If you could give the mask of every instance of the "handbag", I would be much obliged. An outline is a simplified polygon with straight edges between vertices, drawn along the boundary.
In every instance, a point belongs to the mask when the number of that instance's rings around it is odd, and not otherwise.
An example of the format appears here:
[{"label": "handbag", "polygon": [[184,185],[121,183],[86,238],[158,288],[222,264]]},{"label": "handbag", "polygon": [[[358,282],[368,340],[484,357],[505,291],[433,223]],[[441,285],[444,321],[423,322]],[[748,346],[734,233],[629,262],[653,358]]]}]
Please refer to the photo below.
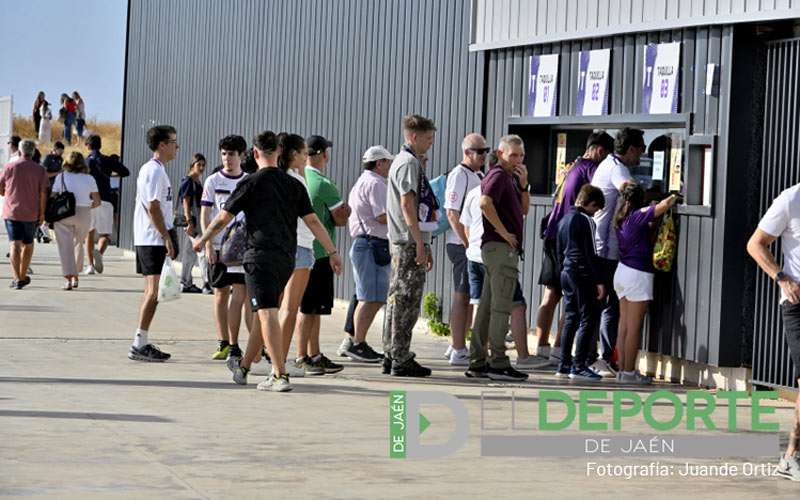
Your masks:
[{"label": "handbag", "polygon": [[376,264],[381,267],[391,264],[391,257],[388,240],[384,240],[376,237],[372,237],[368,234],[360,217],[356,214],[363,232],[362,236],[366,239],[373,256],[373,258]]},{"label": "handbag", "polygon": [[66,189],[63,172],[60,176],[61,178],[62,191],[59,193],[53,193],[48,199],[45,211],[45,221],[49,223],[53,223],[75,215],[76,211],[76,200],[74,194]]},{"label": "handbag", "polygon": [[235,222],[227,229],[223,237],[220,252],[220,261],[227,266],[238,266],[242,264],[248,243],[248,237],[244,220],[242,219]]},{"label": "handbag", "polygon": [[663,272],[667,272],[671,271],[677,246],[677,234],[675,229],[675,225],[671,210],[664,215],[660,226],[654,248],[653,257],[653,265],[656,270]]}]

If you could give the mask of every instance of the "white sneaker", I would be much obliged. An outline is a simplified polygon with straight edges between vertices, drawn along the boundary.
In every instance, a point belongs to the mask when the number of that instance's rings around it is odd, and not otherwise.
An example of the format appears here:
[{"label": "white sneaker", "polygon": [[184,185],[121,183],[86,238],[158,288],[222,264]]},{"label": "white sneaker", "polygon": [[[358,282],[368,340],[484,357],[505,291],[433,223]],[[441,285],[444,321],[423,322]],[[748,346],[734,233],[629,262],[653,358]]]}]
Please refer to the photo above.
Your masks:
[{"label": "white sneaker", "polygon": [[652,383],[652,379],[650,377],[643,375],[637,371],[629,375],[624,372],[620,371],[617,377],[617,382],[621,384],[632,385],[649,385]]},{"label": "white sneaker", "polygon": [[462,349],[451,349],[449,360],[449,364],[453,366],[468,366],[470,361],[469,349],[464,348]]},{"label": "white sneaker", "polygon": [[551,351],[551,347],[548,345],[544,346],[537,346],[537,347],[535,355],[539,357],[541,357],[547,359],[550,357]]},{"label": "white sneaker", "polygon": [[538,358],[535,356],[529,356],[525,358],[519,358],[515,361],[514,365],[516,369],[521,371],[526,370],[532,370],[544,368],[550,365],[549,361]]},{"label": "white sneaker", "polygon": [[257,363],[251,363],[250,374],[261,376],[266,376],[272,372],[272,365],[266,358],[262,356]]},{"label": "white sneaker", "polygon": [[295,360],[287,360],[285,364],[285,369],[287,374],[291,377],[304,377],[305,373],[304,369],[297,366]]},{"label": "white sneaker", "polygon": [[266,379],[257,385],[257,390],[277,392],[287,392],[292,390],[293,388],[289,381],[289,377],[285,375],[278,377],[274,375],[269,375]]},{"label": "white sneaker", "polygon": [[347,335],[343,340],[336,352],[341,357],[347,357],[347,353],[353,345],[353,341],[351,336]]},{"label": "white sneaker", "polygon": [[84,269],[81,274],[86,275],[95,275],[96,273],[95,267],[87,265]]},{"label": "white sneaker", "polygon": [[800,463],[798,463],[797,456],[792,457],[788,459],[782,454],[778,465],[777,474],[793,481],[800,481]]},{"label": "white sneaker", "polygon": [[613,378],[617,376],[617,373],[614,369],[608,362],[601,358],[591,365],[591,370],[592,370],[600,375],[605,378]]},{"label": "white sneaker", "polygon": [[448,346],[443,356],[444,358],[449,360],[453,351],[452,345],[448,345]]}]

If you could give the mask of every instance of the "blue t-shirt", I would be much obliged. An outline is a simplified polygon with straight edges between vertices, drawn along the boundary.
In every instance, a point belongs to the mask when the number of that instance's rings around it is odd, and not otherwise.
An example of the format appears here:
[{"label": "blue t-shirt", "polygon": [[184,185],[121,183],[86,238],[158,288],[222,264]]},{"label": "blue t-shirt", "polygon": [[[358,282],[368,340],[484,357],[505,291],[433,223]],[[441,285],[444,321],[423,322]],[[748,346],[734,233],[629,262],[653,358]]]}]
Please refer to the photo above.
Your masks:
[{"label": "blue t-shirt", "polygon": [[649,223],[653,221],[654,217],[655,206],[652,205],[646,209],[640,209],[633,212],[622,222],[621,227],[617,229],[617,236],[619,247],[620,262],[629,267],[643,272],[654,273],[653,260],[653,244],[651,243]]}]

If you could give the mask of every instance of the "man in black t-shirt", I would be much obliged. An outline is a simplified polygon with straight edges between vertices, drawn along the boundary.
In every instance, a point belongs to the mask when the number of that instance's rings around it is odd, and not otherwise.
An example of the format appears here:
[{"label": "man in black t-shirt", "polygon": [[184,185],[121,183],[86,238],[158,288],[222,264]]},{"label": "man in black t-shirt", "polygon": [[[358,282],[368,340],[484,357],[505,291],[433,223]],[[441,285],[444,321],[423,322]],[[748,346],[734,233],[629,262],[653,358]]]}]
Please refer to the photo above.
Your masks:
[{"label": "man in black t-shirt", "polygon": [[266,130],[254,138],[253,156],[260,169],[239,183],[219,214],[207,227],[202,236],[194,241],[193,248],[198,251],[239,213],[244,211],[248,238],[248,248],[244,256],[245,279],[253,310],[257,312],[264,344],[258,338],[259,329],[253,328],[247,347],[247,351],[238,366],[230,366],[234,371],[234,382],[245,384],[250,365],[265,343],[273,365],[273,374],[258,385],[258,389],[284,392],[292,389],[285,368],[285,359],[278,313],[281,294],[294,268],[297,221],[299,216],[328,253],[331,267],[337,275],[341,273],[341,260],[331,239],[314,212],[305,187],[277,166],[277,136]]}]

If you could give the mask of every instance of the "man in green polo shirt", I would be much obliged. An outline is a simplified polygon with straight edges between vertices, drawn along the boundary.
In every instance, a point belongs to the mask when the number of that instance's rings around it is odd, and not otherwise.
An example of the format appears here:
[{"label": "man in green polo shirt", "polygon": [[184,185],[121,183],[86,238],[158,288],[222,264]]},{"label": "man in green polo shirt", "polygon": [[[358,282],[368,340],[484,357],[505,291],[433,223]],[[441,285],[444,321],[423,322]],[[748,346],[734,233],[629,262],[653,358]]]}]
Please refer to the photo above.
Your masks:
[{"label": "man in green polo shirt", "polygon": [[[333,362],[321,353],[319,343],[321,316],[331,314],[334,295],[333,273],[330,267],[328,254],[316,239],[314,245],[315,264],[311,272],[301,304],[298,325],[297,355],[296,366],[306,369],[308,375],[322,374],[321,368],[327,373],[335,373],[342,370],[343,366]],[[332,143],[323,137],[316,135],[307,138],[308,162],[305,169],[305,178],[312,207],[335,244],[336,240],[335,228],[346,224],[351,211],[350,207],[342,200],[338,187],[324,174],[331,154],[329,152]]]}]

